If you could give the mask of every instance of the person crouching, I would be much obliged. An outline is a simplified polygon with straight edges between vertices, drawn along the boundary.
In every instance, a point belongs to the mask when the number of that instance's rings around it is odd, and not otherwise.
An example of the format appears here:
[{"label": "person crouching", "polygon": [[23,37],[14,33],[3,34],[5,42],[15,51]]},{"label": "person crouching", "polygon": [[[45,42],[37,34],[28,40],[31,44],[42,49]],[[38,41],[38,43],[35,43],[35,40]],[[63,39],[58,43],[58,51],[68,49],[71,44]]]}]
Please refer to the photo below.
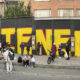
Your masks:
[{"label": "person crouching", "polygon": [[35,65],[35,59],[32,54],[30,57],[30,67],[33,67],[34,69]]},{"label": "person crouching", "polygon": [[25,67],[29,66],[29,57],[30,59],[29,55],[25,55],[23,59],[23,64]]}]

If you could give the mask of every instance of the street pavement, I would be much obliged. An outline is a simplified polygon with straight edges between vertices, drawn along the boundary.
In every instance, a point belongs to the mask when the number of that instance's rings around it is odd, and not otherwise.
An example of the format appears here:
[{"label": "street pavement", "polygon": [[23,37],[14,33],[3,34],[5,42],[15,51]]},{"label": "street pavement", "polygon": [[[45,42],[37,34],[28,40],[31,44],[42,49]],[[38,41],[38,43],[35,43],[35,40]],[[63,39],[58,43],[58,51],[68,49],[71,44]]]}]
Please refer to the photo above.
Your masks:
[{"label": "street pavement", "polygon": [[[43,68],[49,68],[62,69],[80,69],[80,57],[70,57],[70,60],[66,60],[63,56],[63,58],[56,57],[54,62],[50,63],[52,64],[47,64],[47,61],[49,56],[44,55],[42,56],[34,55],[34,57],[36,61],[36,67]],[[22,63],[18,63],[17,60],[19,56],[20,55],[16,54],[16,60],[13,61],[14,65],[22,66]],[[0,63],[3,64],[4,62],[4,60],[0,60]]]},{"label": "street pavement", "polygon": [[59,69],[45,68],[37,68],[39,67],[35,68],[31,68],[29,67],[19,66],[15,65],[15,71],[10,72],[12,73],[7,73],[7,71],[3,69],[3,66],[5,65],[1,64],[0,65],[0,80],[80,80],[80,70],[74,70],[70,69],[72,70],[68,69]]}]

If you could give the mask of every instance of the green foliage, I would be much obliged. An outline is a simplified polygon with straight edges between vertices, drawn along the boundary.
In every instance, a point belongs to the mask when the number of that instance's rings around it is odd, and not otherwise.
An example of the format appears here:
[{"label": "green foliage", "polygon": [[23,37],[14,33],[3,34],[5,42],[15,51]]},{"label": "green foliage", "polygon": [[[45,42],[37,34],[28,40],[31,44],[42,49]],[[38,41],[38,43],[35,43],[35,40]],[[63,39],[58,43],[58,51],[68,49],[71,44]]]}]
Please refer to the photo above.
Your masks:
[{"label": "green foliage", "polygon": [[13,7],[9,6],[7,8],[4,13],[4,18],[15,18],[22,17],[31,16],[30,11],[30,6],[26,7],[24,7],[24,3],[23,2],[21,3],[20,4]]},{"label": "green foliage", "polygon": [[27,16],[31,16],[30,9],[30,5],[28,5],[26,12],[27,10]]},{"label": "green foliage", "polygon": [[0,13],[0,18],[2,18],[2,15]]}]

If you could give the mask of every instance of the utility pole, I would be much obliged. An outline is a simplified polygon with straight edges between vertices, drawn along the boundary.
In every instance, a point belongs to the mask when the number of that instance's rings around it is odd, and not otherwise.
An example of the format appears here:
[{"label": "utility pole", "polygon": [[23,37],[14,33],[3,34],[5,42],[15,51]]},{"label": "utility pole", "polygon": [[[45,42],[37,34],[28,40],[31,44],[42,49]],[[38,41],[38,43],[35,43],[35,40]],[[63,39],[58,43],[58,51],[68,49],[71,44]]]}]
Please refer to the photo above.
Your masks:
[{"label": "utility pole", "polygon": [[36,52],[36,34],[35,33],[36,27],[35,22],[33,17],[33,21],[32,30],[32,54],[35,54]]},{"label": "utility pole", "polygon": [[1,41],[1,18],[0,20],[0,43]]},{"label": "utility pole", "polygon": [[0,21],[0,50],[2,48],[1,37],[1,18]]},{"label": "utility pole", "polygon": [[71,28],[71,56],[74,56],[75,52],[74,54],[75,50],[74,52],[75,48],[75,44],[74,33],[74,26],[72,18],[71,21],[71,26],[70,24]]}]

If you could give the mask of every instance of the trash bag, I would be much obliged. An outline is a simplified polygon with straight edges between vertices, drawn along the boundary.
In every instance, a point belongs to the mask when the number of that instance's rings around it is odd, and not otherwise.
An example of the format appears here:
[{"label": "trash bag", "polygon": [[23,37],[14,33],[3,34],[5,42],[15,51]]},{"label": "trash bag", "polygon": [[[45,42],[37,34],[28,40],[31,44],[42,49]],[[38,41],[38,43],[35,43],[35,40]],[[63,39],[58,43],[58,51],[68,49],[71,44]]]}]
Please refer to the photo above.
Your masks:
[{"label": "trash bag", "polygon": [[20,55],[18,58],[18,63],[22,63],[22,57]]}]

